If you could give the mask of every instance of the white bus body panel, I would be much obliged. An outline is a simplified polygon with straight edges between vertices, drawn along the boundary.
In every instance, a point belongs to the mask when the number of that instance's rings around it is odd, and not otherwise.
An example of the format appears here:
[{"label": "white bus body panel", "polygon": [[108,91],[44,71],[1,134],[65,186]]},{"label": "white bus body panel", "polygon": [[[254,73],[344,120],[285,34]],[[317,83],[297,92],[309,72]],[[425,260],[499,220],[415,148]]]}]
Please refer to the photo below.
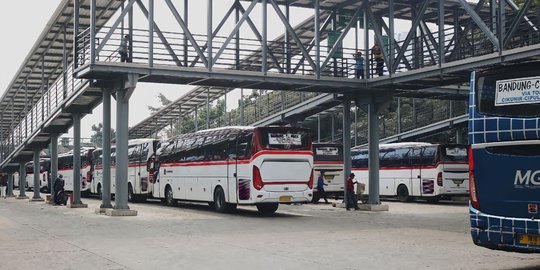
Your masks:
[{"label": "white bus body panel", "polygon": [[[230,203],[247,204],[270,202],[279,202],[285,195],[292,202],[306,202],[311,200],[312,190],[308,188],[307,184],[295,184],[295,182],[302,182],[307,183],[310,177],[313,161],[312,155],[281,154],[277,151],[273,152],[265,151],[269,154],[258,154],[251,160],[204,162],[178,163],[172,164],[162,164],[156,180],[153,186],[153,196],[157,198],[164,198],[166,188],[170,186],[173,192],[173,198],[178,200],[201,201],[210,202],[214,200],[214,192],[218,186],[224,190],[226,201]],[[265,186],[260,190],[256,190],[251,182],[254,165],[260,169],[263,181],[274,183]],[[249,198],[242,198],[238,195],[240,184],[245,185],[249,182]]]}]

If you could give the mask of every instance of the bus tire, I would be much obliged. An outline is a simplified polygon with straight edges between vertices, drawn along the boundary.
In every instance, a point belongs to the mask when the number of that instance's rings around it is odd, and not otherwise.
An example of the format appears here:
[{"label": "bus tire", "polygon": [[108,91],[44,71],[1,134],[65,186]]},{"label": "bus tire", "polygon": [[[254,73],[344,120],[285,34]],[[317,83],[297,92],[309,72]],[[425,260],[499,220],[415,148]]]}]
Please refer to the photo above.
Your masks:
[{"label": "bus tire", "polygon": [[256,206],[259,212],[264,215],[270,215],[274,214],[277,210],[279,206],[279,203],[260,203],[262,204],[257,204]]},{"label": "bus tire", "polygon": [[406,185],[402,184],[398,186],[397,193],[397,197],[399,201],[403,202],[407,202],[411,201],[411,197],[409,195],[408,189]]},{"label": "bus tire", "polygon": [[168,206],[174,206],[176,205],[176,201],[173,196],[173,192],[171,187],[168,184],[165,189],[165,204]]},{"label": "bus tire", "polygon": [[128,183],[128,201],[133,203],[137,201],[136,197],[133,192],[133,189],[131,183]]},{"label": "bus tire", "polygon": [[217,187],[214,192],[214,200],[213,204],[215,211],[221,213],[225,213],[226,211],[226,205],[225,196],[222,188],[221,187]]}]

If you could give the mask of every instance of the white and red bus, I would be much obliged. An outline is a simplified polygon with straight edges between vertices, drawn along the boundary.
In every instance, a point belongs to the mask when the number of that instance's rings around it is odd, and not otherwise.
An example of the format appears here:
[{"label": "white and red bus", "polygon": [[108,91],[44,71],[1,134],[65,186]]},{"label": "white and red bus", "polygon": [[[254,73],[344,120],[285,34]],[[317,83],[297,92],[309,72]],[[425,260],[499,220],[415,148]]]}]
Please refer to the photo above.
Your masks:
[{"label": "white and red bus", "polygon": [[[150,178],[154,175],[149,173],[148,162],[155,157],[155,153],[158,146],[159,141],[152,139],[136,139],[128,141],[128,201],[133,202],[144,200],[152,195],[152,190],[153,186],[150,182]],[[102,162],[102,149],[96,149],[92,155],[92,172],[94,179],[90,186],[91,193],[101,196],[102,190],[103,169]],[[111,194],[114,194],[116,185],[115,170],[116,170],[115,161],[116,148],[111,146]]]},{"label": "white and red bus", "polygon": [[327,196],[333,196],[337,198],[344,195],[344,172],[343,149],[342,144],[324,143],[313,143],[314,165],[314,188],[313,201],[315,202],[319,200],[321,194],[318,194],[317,185],[318,177],[322,171],[324,174],[324,182],[325,184],[324,189]]},{"label": "white and red bus", "polygon": [[[469,192],[468,160],[467,147],[463,145],[451,144],[439,144],[409,142],[405,143],[380,144],[380,179],[379,188],[381,196],[397,197],[401,201],[410,201],[416,198],[423,198],[433,202],[443,198],[450,198],[456,196],[468,196]],[[368,150],[362,150],[352,153],[352,170],[355,174],[356,180],[360,183],[364,183],[366,187],[366,195],[369,190],[368,171]]]},{"label": "white and red bus", "polygon": [[[81,148],[81,157],[80,172],[81,184],[80,186],[81,194],[88,194],[90,191],[90,184],[92,180],[91,163],[92,152],[94,151],[94,148]],[[73,191],[73,172],[74,168],[73,159],[73,150],[71,152],[64,154],[58,156],[58,174],[61,174],[65,183],[64,189],[69,192]]]},{"label": "white and red bus", "polygon": [[[39,190],[42,192],[48,191],[50,187],[49,185],[50,177],[50,158],[40,158],[40,173],[39,171],[40,185]],[[26,190],[34,190],[34,165],[33,161],[26,163],[25,168],[26,166]]]},{"label": "white and red bus", "polygon": [[161,199],[169,205],[175,204],[177,200],[207,202],[219,212],[233,211],[238,205],[255,205],[260,212],[266,214],[274,213],[278,208],[280,203],[303,203],[311,201],[313,185],[313,153],[311,147],[311,135],[308,129],[289,127],[225,127],[182,135],[163,143],[158,150],[156,160],[148,166],[150,170],[155,169],[153,196]]}]

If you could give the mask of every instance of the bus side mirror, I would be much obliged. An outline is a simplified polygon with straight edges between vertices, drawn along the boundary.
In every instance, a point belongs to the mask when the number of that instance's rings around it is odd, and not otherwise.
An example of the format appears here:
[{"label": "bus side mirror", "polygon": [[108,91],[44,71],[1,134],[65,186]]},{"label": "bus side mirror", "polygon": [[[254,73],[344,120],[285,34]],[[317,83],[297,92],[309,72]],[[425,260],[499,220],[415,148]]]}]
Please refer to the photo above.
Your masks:
[{"label": "bus side mirror", "polygon": [[148,160],[147,161],[146,168],[147,172],[150,172],[151,169],[153,169],[154,159],[152,158]]}]

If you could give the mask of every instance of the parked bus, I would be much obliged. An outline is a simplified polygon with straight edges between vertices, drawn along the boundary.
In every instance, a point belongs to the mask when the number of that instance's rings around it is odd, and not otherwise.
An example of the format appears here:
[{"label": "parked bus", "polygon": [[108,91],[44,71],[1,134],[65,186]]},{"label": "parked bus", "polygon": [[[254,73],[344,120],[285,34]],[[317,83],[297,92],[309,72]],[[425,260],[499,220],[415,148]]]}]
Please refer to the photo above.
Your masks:
[{"label": "parked bus", "polygon": [[[81,152],[81,162],[80,166],[81,174],[81,184],[80,186],[82,194],[88,194],[90,191],[90,182],[92,181],[91,164],[91,156],[94,149],[92,148],[84,148],[80,150]],[[74,167],[73,160],[73,151],[65,154],[58,155],[58,173],[62,175],[65,182],[64,189],[69,192],[73,192],[73,171]]]},{"label": "parked bus", "polygon": [[[41,192],[48,192],[50,188],[50,158],[40,158],[40,170],[39,174],[40,182],[40,186],[39,188]],[[25,164],[26,171],[26,190],[34,190],[34,162],[32,161]]]},{"label": "parked bus", "polygon": [[[159,141],[152,139],[137,139],[128,141],[128,201],[133,202],[144,200],[152,195],[152,190],[153,186],[150,181],[153,176],[149,171],[147,164],[150,160],[155,158],[155,154]],[[95,177],[90,186],[91,193],[98,194],[101,198],[102,188],[103,171],[102,160],[102,149],[96,149],[92,155],[92,172]],[[116,183],[115,172],[116,174],[115,160],[116,148],[111,146],[111,194],[114,194]]]},{"label": "parked bus", "polygon": [[343,147],[341,144],[323,143],[313,143],[314,165],[314,188],[313,201],[316,202],[320,199],[321,194],[319,194],[316,187],[318,178],[321,172],[324,172],[324,183],[326,184],[324,188],[325,192],[328,197],[333,196],[337,198],[344,194],[344,170],[343,151]]},{"label": "parked bus", "polygon": [[[416,198],[423,198],[434,203],[443,198],[449,198],[455,196],[467,196],[469,192],[467,148],[463,145],[450,144],[411,143],[396,143],[380,145],[380,177],[379,188],[381,196],[397,197],[401,201],[410,201]],[[352,169],[358,182],[365,184],[366,190],[369,191],[368,168],[368,150],[363,150],[352,153]]]},{"label": "parked bus", "polygon": [[207,202],[219,212],[228,212],[233,210],[239,205],[255,205],[260,212],[266,214],[274,213],[278,208],[280,203],[304,203],[312,200],[313,178],[313,153],[311,147],[311,135],[308,129],[289,127],[226,127],[182,135],[161,144],[155,162],[149,165],[149,170],[154,169],[156,173],[153,179],[153,197],[162,199],[169,205],[175,204],[177,200]]},{"label": "parked bus", "polygon": [[523,252],[540,252],[540,221],[538,213],[538,204],[540,204],[540,76],[539,61],[488,70],[471,74],[471,84],[469,117],[470,167],[471,190],[470,199],[470,216],[472,240],[477,245],[493,249]]}]

